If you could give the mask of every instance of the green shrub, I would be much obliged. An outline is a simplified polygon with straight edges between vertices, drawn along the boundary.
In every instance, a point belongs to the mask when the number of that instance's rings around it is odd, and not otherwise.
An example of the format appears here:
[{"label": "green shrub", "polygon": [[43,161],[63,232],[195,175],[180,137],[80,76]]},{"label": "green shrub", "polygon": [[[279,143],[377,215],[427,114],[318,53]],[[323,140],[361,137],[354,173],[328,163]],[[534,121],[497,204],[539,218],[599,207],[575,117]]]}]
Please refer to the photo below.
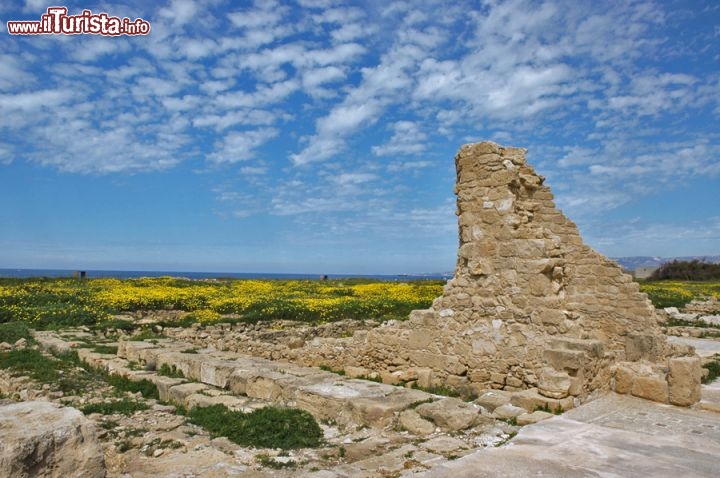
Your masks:
[{"label": "green shrub", "polygon": [[104,415],[108,415],[117,413],[125,415],[130,415],[136,412],[148,409],[148,405],[128,398],[123,398],[123,399],[110,402],[106,402],[91,404],[85,406],[80,409],[85,414],[99,413]]},{"label": "green shrub", "polygon": [[663,264],[650,275],[649,280],[673,280],[696,281],[705,281],[720,280],[720,264],[715,264],[699,261],[700,260],[684,261],[674,260],[674,261]]},{"label": "green shrub", "polygon": [[323,436],[322,431],[312,415],[303,410],[287,408],[268,407],[248,413],[232,411],[221,404],[204,408],[195,408],[188,413],[188,420],[192,423],[203,427],[209,431],[212,436],[224,436],[235,443],[244,446],[251,446],[263,448],[272,448],[291,449],[320,446]]},{"label": "green shrub", "polygon": [[720,377],[720,360],[716,359],[703,365],[703,368],[707,369],[709,373],[702,379],[702,384],[707,384],[713,382],[716,378]]}]

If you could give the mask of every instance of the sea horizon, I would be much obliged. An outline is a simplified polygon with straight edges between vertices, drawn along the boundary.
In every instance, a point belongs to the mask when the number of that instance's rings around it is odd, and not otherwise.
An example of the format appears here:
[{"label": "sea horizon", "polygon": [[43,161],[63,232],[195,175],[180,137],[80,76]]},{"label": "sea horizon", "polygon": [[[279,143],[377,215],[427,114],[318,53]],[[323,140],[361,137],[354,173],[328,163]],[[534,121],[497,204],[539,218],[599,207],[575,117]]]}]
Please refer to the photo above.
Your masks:
[{"label": "sea horizon", "polygon": [[347,279],[354,278],[394,281],[403,280],[446,280],[452,277],[452,273],[446,272],[395,274],[364,274],[342,273],[333,274],[303,273],[236,272],[179,271],[133,270],[52,269],[13,268],[0,268],[0,278],[73,278],[84,272],[86,278],[109,278],[126,279],[148,277],[173,277],[197,280],[202,279],[279,279],[294,280]]}]

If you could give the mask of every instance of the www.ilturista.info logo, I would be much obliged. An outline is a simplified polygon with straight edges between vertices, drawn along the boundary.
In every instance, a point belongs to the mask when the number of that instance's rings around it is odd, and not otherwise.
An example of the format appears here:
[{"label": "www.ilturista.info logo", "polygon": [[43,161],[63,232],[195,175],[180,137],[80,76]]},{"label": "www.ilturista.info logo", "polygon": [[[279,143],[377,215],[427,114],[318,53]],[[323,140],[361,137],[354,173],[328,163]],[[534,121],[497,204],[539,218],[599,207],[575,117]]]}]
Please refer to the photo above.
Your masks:
[{"label": "www.ilturista.info logo", "polygon": [[147,35],[151,28],[149,22],[139,18],[132,21],[128,18],[111,17],[106,13],[95,14],[86,9],[80,15],[67,15],[67,7],[47,7],[47,13],[42,15],[40,21],[7,21],[8,32],[13,35],[64,34],[68,35],[81,34],[90,34],[114,36],[125,35]]}]

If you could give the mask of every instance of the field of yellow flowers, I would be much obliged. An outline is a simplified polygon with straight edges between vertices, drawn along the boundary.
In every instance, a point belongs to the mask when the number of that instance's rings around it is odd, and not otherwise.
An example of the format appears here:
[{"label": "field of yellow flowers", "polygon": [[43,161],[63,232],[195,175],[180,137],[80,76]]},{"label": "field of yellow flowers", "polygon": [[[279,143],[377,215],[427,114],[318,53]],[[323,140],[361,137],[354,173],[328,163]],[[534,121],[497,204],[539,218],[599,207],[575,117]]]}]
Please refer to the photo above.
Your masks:
[{"label": "field of yellow flowers", "polygon": [[[405,319],[411,310],[429,307],[433,299],[441,295],[443,281],[384,282],[361,280],[304,281],[296,280],[231,280],[201,281],[164,277],[162,278],[77,280],[73,279],[0,279],[0,323],[18,321],[29,322],[36,328],[102,324],[114,314],[142,310],[179,310],[189,312],[186,322],[211,322],[220,320],[222,314],[233,314],[241,320],[251,321],[270,320],[294,320],[318,323],[346,319]],[[641,291],[646,292],[656,307],[682,306],[696,297],[720,297],[720,282],[695,282],[663,281],[640,283]]]},{"label": "field of yellow flowers", "polygon": [[197,281],[165,277],[162,278],[73,280],[75,279],[0,279],[0,322],[19,321],[31,322],[35,328],[101,324],[114,314],[142,310],[180,310],[190,312],[188,318],[193,321],[210,322],[219,320],[222,314],[235,314],[248,321],[285,319],[312,322],[325,322],[346,319],[405,319],[411,310],[429,307],[435,297],[441,295],[443,283],[439,281],[385,282],[354,280],[309,281],[289,280],[243,280]]},{"label": "field of yellow flowers", "polygon": [[659,308],[670,307],[676,307],[680,308],[695,298],[707,298],[714,297],[720,299],[720,282],[663,281],[657,282],[648,282],[640,283],[640,290],[646,293],[655,306]]}]

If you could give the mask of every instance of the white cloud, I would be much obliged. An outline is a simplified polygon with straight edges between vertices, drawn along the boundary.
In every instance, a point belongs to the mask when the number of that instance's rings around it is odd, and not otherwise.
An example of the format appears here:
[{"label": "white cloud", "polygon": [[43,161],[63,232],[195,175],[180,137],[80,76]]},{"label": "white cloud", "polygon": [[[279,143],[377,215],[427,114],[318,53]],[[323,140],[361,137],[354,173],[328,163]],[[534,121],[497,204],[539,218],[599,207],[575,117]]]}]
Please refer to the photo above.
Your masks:
[{"label": "white cloud", "polygon": [[268,111],[256,109],[244,109],[244,108],[221,114],[203,114],[195,117],[192,121],[193,126],[198,127],[212,127],[218,131],[222,131],[236,125],[254,125],[271,126],[276,120],[278,115]]},{"label": "white cloud", "polygon": [[417,123],[409,121],[398,121],[392,125],[394,132],[388,143],[380,146],[372,146],[372,153],[378,156],[399,155],[412,154],[418,154],[424,151],[426,147],[425,142],[427,135],[421,131],[420,127]]},{"label": "white cloud", "polygon": [[46,110],[72,101],[74,95],[71,91],[57,90],[39,90],[27,93],[7,94],[0,94],[0,112],[5,119],[9,119],[8,115],[19,112],[37,112],[42,109]]},{"label": "white cloud", "polygon": [[217,43],[210,39],[196,39],[188,39],[181,42],[180,50],[184,56],[191,60],[197,60],[212,55],[217,49]]},{"label": "white cloud", "polygon": [[318,87],[327,83],[336,82],[345,78],[345,73],[341,68],[334,66],[329,66],[327,67],[312,69],[305,71],[303,75],[303,87],[311,91],[317,89]]},{"label": "white cloud", "polygon": [[248,160],[254,157],[256,149],[278,134],[278,130],[271,128],[262,128],[262,129],[243,131],[233,131],[226,134],[216,147],[216,151],[209,155],[208,159],[215,163],[234,163]]},{"label": "white cloud", "polygon": [[374,180],[378,177],[374,174],[370,173],[343,173],[332,177],[332,181],[340,185],[357,184],[361,184],[369,182]]},{"label": "white cloud", "polygon": [[30,84],[34,83],[35,79],[34,75],[26,70],[21,59],[14,55],[8,54],[0,55],[0,62],[3,66],[0,70],[0,91],[11,91],[22,86],[26,87]]},{"label": "white cloud", "polygon": [[434,162],[425,160],[421,160],[419,161],[396,161],[389,164],[387,168],[388,171],[392,172],[415,171],[433,166]]},{"label": "white cloud", "polygon": [[121,54],[130,50],[130,44],[125,38],[107,37],[87,35],[76,46],[71,55],[80,62],[93,62],[106,55],[116,55]]},{"label": "white cloud", "polygon": [[166,7],[159,10],[158,15],[162,18],[166,18],[170,20],[175,27],[182,26],[197,18],[198,12],[198,7],[193,0],[171,0],[170,4]]},{"label": "white cloud", "polygon": [[29,12],[42,14],[46,12],[49,5],[47,1],[43,0],[24,0],[24,7],[23,11],[27,13]]},{"label": "white cloud", "polygon": [[0,143],[0,164],[8,166],[12,163],[14,158],[12,146],[8,144],[4,144]]}]

